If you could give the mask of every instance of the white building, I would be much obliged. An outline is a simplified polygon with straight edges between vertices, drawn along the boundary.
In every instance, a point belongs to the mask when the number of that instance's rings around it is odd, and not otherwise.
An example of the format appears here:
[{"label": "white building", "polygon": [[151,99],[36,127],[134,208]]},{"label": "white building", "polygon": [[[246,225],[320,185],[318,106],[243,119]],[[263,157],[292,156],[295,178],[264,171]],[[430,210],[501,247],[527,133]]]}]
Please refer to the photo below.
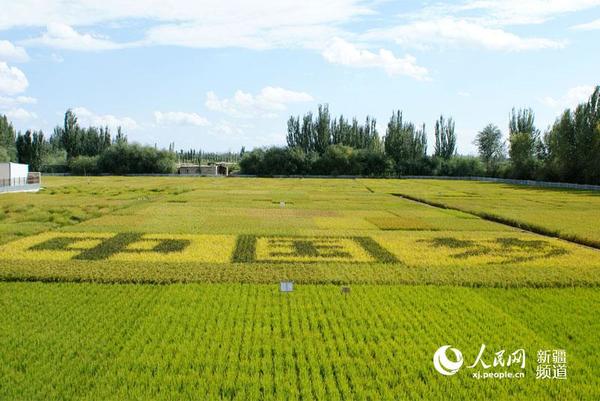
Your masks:
[{"label": "white building", "polygon": [[33,191],[39,191],[41,182],[40,173],[36,172],[30,173],[28,164],[10,163],[0,163],[0,193],[10,192]]},{"label": "white building", "polygon": [[178,170],[178,174],[183,175],[191,175],[214,176],[227,176],[229,173],[229,163],[220,162],[215,164],[205,165],[200,165],[187,163],[183,163],[179,165]]},{"label": "white building", "polygon": [[13,163],[12,162],[8,163],[0,163],[0,185],[5,186],[16,186],[23,185],[27,184],[27,180],[29,171],[29,166],[26,164]]}]

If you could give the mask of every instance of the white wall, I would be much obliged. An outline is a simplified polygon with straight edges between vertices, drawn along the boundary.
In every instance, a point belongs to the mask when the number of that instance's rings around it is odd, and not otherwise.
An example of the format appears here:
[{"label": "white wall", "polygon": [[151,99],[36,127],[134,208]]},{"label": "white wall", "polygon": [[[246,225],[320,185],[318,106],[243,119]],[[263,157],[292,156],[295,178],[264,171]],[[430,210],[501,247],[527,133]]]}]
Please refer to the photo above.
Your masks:
[{"label": "white wall", "polygon": [[9,163],[0,163],[0,178],[1,180],[5,180],[9,179],[9,173],[10,169],[9,167]]},{"label": "white wall", "polygon": [[10,172],[11,178],[27,178],[29,166],[26,164],[10,163]]},{"label": "white wall", "polygon": [[2,180],[2,185],[21,185],[26,183],[28,174],[28,170],[29,168],[27,164],[11,163],[0,163],[0,180]]}]

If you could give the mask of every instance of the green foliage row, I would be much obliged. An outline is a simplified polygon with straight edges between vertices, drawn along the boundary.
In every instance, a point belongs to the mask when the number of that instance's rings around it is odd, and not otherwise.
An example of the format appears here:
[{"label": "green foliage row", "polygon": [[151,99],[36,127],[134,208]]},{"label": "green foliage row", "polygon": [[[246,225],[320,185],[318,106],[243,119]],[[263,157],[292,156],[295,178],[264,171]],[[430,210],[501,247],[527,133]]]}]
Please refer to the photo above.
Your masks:
[{"label": "green foliage row", "polygon": [[[148,146],[142,150],[127,147],[127,139],[120,129],[113,140],[108,128],[98,127],[80,128],[74,113],[70,110],[65,113],[64,127],[57,127],[47,142],[42,133],[27,131],[24,135],[18,134],[4,115],[0,119],[0,161],[17,160],[31,165],[33,170],[40,170],[45,165],[56,165],[60,167],[47,167],[48,171],[59,171],[66,165],[75,174],[173,173],[175,160],[198,162],[220,158],[236,160],[241,156],[242,174],[277,175],[303,175],[307,174],[384,176],[397,175],[487,176],[600,184],[600,86],[598,86],[588,101],[580,105],[574,110],[567,110],[543,136],[535,125],[535,115],[531,109],[512,110],[509,120],[508,153],[499,128],[491,124],[478,133],[475,142],[479,152],[479,162],[472,158],[456,156],[456,137],[454,120],[441,117],[435,124],[435,140],[433,157],[428,157],[425,125],[418,129],[411,123],[404,121],[400,111],[393,112],[385,136],[381,140],[374,119],[368,116],[363,126],[354,118],[351,123],[343,117],[332,118],[327,105],[319,105],[316,116],[309,112],[301,118],[292,116],[288,121],[287,148],[259,149],[249,153],[212,155],[194,151],[180,151],[174,159],[174,143],[167,152],[155,151],[154,155]],[[115,156],[124,166],[118,166],[105,158]],[[60,162],[61,151],[66,153],[68,164]],[[111,153],[112,145],[120,145],[120,149]]]},{"label": "green foliage row", "polygon": [[456,143],[455,124],[452,118],[446,120],[442,115],[439,120],[435,124],[435,142],[434,155],[443,159],[448,160],[456,154]]},{"label": "green foliage row", "polygon": [[313,112],[306,113],[302,118],[291,116],[288,123],[287,145],[291,148],[299,148],[305,153],[315,152],[320,155],[324,153],[330,145],[341,145],[359,149],[366,149],[375,150],[381,148],[381,142],[376,127],[376,120],[368,115],[364,125],[359,124],[355,117],[351,123],[342,115],[336,119],[331,117],[328,105],[319,105],[317,115],[313,117]]},{"label": "green foliage row", "polygon": [[543,167],[545,174],[553,179],[565,181],[585,183],[600,183],[600,86],[598,86],[588,101],[578,106],[573,110],[566,110],[553,126],[550,131],[545,134],[544,140],[546,148]]},{"label": "green foliage row", "polygon": [[16,133],[13,126],[5,115],[0,115],[0,162],[17,161],[16,140]]},{"label": "green foliage row", "polygon": [[265,149],[257,149],[246,153],[240,162],[241,174],[268,176],[273,175],[357,175],[362,176],[385,177],[393,176],[399,172],[403,174],[453,176],[485,176],[487,172],[484,165],[479,158],[471,156],[454,156],[448,159],[422,156],[410,159],[403,159],[393,160],[384,153],[380,151],[365,149],[357,149],[342,145],[330,145],[322,155],[315,153],[304,153],[300,148],[287,148],[273,147]]},{"label": "green foliage row", "polygon": [[427,139],[424,124],[421,129],[416,129],[414,124],[404,121],[402,113],[398,110],[392,116],[388,124],[386,135],[384,138],[384,147],[385,153],[395,162],[395,170],[400,174],[420,174],[427,159]]},{"label": "green foliage row", "polygon": [[18,133],[15,144],[18,157],[18,162],[21,163],[29,164],[32,171],[39,171],[41,167],[46,149],[46,145],[44,136],[42,132],[32,132],[28,130],[24,135]]},{"label": "green foliage row", "polygon": [[56,127],[48,141],[42,132],[15,133],[14,129],[5,116],[0,116],[0,161],[16,161],[30,165],[30,171],[64,172],[67,170],[76,175],[114,174],[119,175],[126,174],[175,173],[176,159],[175,153],[137,144],[129,144],[125,135],[119,126],[116,136],[112,139],[109,127],[93,127],[83,128],[79,126],[76,115],[69,109],[65,114],[64,127]]},{"label": "green foliage row", "polygon": [[[72,110],[67,110],[64,117],[64,123],[63,127],[57,126],[49,142],[53,148],[58,148],[66,150],[68,160],[78,156],[94,156],[99,154],[113,144],[110,131],[107,127],[95,127],[83,128],[79,126],[77,117]],[[117,135],[114,141],[116,143],[126,142],[126,138],[119,126]]]},{"label": "green foliage row", "polygon": [[[535,125],[535,115],[531,109],[513,109],[509,117],[508,154],[499,128],[492,124],[487,125],[477,136],[475,141],[479,154],[479,161],[456,155],[457,136],[453,119],[442,116],[435,122],[435,140],[433,156],[428,157],[425,125],[417,129],[414,124],[404,121],[401,111],[394,111],[387,126],[386,135],[380,140],[374,119],[368,116],[364,126],[358,124],[356,118],[351,125],[343,116],[332,120],[327,105],[320,105],[316,116],[308,112],[301,121],[300,117],[290,117],[288,122],[287,149],[267,149],[277,156],[275,163],[261,161],[264,149],[249,153],[241,163],[242,173],[267,175],[280,174],[312,174],[351,175],[358,174],[379,176],[396,175],[485,176],[600,184],[600,85],[587,102],[580,105],[573,111],[567,110],[543,136]],[[354,152],[364,154],[375,163],[379,164],[378,168],[351,161],[349,156]],[[344,150],[339,144],[352,149]]]},{"label": "green foliage row", "polygon": [[331,119],[327,105],[320,105],[315,119],[311,113],[306,114],[301,124],[300,117],[291,117],[288,123],[288,148],[277,148],[257,149],[244,155],[240,163],[241,173],[253,175],[355,175],[370,176],[417,175],[480,176],[488,174],[483,163],[474,157],[456,155],[456,137],[453,120],[440,117],[435,126],[435,152],[433,157],[427,156],[427,141],[425,125],[417,129],[413,123],[404,120],[401,111],[395,111],[390,119],[384,138],[380,140],[374,119],[368,116],[364,126],[359,125],[355,118],[351,125],[341,116],[337,119]]},{"label": "green foliage row", "polygon": [[391,170],[391,163],[382,152],[368,149],[356,149],[343,145],[329,145],[321,156],[315,152],[306,154],[301,148],[282,148],[274,147],[266,149],[259,149],[246,153],[240,162],[240,166],[242,174],[261,175],[350,175],[381,176],[389,174]]},{"label": "green foliage row", "polygon": [[120,143],[110,147],[100,154],[98,158],[98,168],[100,172],[118,175],[129,174],[152,173],[175,173],[175,155],[170,152],[162,150],[158,150],[152,147],[133,144]]},{"label": "green foliage row", "polygon": [[79,156],[72,158],[69,162],[69,168],[71,173],[75,175],[84,175],[111,174],[115,175],[136,174],[170,174],[176,172],[176,157],[173,153],[138,144],[120,143],[111,146],[96,156]]}]

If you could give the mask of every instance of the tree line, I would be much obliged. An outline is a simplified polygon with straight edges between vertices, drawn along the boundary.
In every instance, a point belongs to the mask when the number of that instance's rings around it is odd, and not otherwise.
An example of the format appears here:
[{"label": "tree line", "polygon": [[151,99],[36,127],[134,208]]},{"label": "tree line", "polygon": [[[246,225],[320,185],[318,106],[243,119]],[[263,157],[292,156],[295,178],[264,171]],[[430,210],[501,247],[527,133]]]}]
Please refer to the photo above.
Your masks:
[{"label": "tree line", "polygon": [[[47,138],[42,131],[27,130],[24,134],[17,132],[6,116],[0,116],[0,162],[10,161],[29,164],[31,171],[39,171],[51,173],[69,173],[77,175],[116,174],[160,174],[175,173],[179,163],[207,164],[222,162],[238,163],[245,151],[244,147],[240,152],[206,152],[199,149],[175,150],[175,143],[170,143],[167,151],[159,149],[156,144],[152,147],[129,142],[121,127],[117,127],[115,136],[108,127],[81,127],[73,110],[67,110],[64,116],[63,124],[54,128],[53,133]],[[230,171],[235,170],[235,166],[231,166]]]},{"label": "tree line", "polygon": [[89,175],[105,173],[114,174],[173,173],[176,167],[175,153],[129,142],[119,126],[114,137],[108,127],[80,127],[77,117],[70,109],[65,114],[63,126],[57,126],[48,139],[43,132],[27,130],[24,134],[17,132],[5,116],[0,116],[0,161],[12,161],[29,164],[31,171],[61,172],[70,172],[74,174]]},{"label": "tree line", "polygon": [[457,136],[453,119],[442,116],[434,123],[434,145],[432,156],[427,153],[427,134],[425,124],[416,125],[406,120],[401,111],[394,111],[387,125],[385,135],[381,137],[378,132],[375,119],[367,115],[364,125],[354,118],[350,121],[343,116],[331,117],[328,105],[319,105],[316,113],[309,112],[302,116],[291,116],[287,123],[287,146],[256,149],[245,153],[240,163],[242,174],[275,175],[354,175],[377,176],[420,175],[460,176],[480,176],[557,181],[591,184],[600,184],[600,86],[598,85],[588,100],[572,110],[568,109],[542,134],[535,124],[535,115],[532,109],[513,109],[509,114],[507,139],[505,140],[499,127],[489,124],[478,133],[475,140],[478,156],[457,155]]},{"label": "tree line", "polygon": [[240,163],[242,173],[264,175],[349,175],[386,176],[412,174],[425,174],[466,175],[484,172],[474,158],[458,156],[456,152],[456,138],[454,121],[442,115],[435,124],[435,145],[433,158],[427,156],[427,136],[425,124],[418,126],[405,120],[401,111],[394,111],[388,123],[385,136],[381,137],[377,129],[376,119],[368,115],[362,125],[355,117],[350,121],[343,116],[331,117],[328,105],[319,105],[316,113],[309,112],[302,116],[290,116],[287,125],[287,146],[258,149],[245,154]]},{"label": "tree line", "polygon": [[6,116],[0,116],[0,161],[15,161],[29,164],[32,171],[60,172],[83,174],[174,173],[178,162],[205,163],[224,161],[239,161],[242,174],[275,175],[346,175],[379,176],[424,175],[453,176],[480,176],[557,181],[592,184],[600,184],[600,86],[598,86],[587,101],[572,109],[566,109],[544,133],[536,127],[533,109],[514,109],[509,113],[508,134],[505,140],[499,127],[489,124],[476,134],[475,142],[478,152],[478,156],[464,156],[457,154],[457,136],[454,119],[441,116],[433,125],[435,141],[432,154],[428,154],[427,132],[425,124],[416,125],[405,119],[401,110],[394,111],[388,121],[384,136],[379,134],[375,118],[367,116],[362,124],[357,118],[331,117],[328,105],[320,105],[315,113],[309,112],[302,116],[291,116],[287,123],[287,146],[256,149],[247,153],[243,147],[240,153],[209,153],[191,149],[176,151],[174,143],[164,150],[128,142],[126,136],[119,127],[114,136],[108,127],[81,127],[71,109],[66,112],[62,126],[57,126],[48,138],[40,131],[28,130],[24,133],[16,131]]}]

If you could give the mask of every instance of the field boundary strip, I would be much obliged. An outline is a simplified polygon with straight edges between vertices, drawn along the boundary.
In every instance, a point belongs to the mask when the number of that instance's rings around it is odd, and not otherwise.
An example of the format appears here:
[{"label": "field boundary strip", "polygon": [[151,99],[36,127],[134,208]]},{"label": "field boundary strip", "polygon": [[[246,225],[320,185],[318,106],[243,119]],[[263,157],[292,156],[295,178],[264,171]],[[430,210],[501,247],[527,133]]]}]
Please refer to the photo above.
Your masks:
[{"label": "field boundary strip", "polygon": [[398,193],[392,193],[391,195],[407,200],[427,205],[438,208],[457,211],[472,215],[488,221],[494,222],[540,235],[553,238],[559,239],[576,244],[600,250],[600,241],[588,239],[580,238],[576,236],[563,234],[557,231],[540,226],[489,213],[480,211],[468,210],[452,206],[439,202],[433,201],[410,195]]},{"label": "field boundary strip", "polygon": [[399,179],[419,179],[459,181],[470,181],[487,182],[534,187],[561,189],[568,189],[590,191],[600,191],[600,185],[584,184],[545,181],[527,180],[511,179],[507,178],[468,176],[460,176],[456,177],[452,176],[428,176],[407,175],[396,177]]}]

